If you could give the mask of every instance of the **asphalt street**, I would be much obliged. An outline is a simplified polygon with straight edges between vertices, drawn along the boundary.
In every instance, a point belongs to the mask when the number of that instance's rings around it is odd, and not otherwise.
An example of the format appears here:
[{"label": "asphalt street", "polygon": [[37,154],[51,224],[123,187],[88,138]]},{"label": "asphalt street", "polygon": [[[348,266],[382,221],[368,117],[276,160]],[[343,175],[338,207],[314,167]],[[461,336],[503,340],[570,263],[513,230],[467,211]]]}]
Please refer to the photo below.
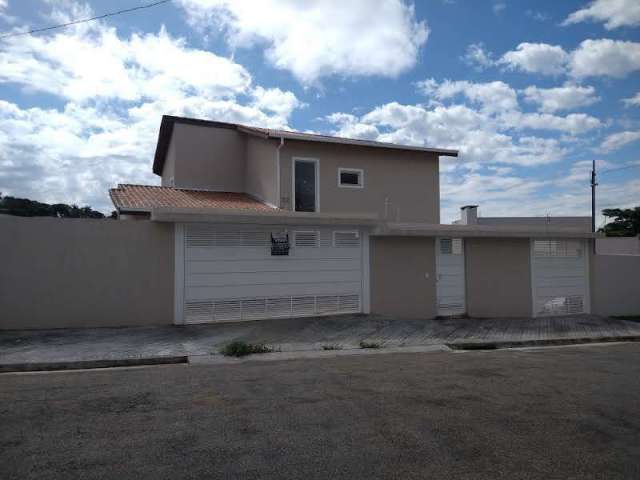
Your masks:
[{"label": "asphalt street", "polygon": [[472,479],[640,479],[640,343],[617,345],[458,353],[411,353],[246,363],[235,365],[178,365],[84,371],[0,375],[0,479],[137,479],[228,478],[317,479],[335,478]]}]

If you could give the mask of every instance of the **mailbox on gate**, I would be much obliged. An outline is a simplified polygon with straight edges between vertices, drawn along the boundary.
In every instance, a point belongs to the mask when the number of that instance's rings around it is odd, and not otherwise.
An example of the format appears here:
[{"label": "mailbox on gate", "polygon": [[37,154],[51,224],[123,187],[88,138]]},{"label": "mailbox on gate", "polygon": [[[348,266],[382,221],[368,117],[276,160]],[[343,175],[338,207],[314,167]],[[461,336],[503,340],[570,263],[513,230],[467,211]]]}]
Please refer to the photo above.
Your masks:
[{"label": "mailbox on gate", "polygon": [[271,256],[285,256],[289,255],[290,246],[288,233],[284,232],[279,233],[271,233]]}]

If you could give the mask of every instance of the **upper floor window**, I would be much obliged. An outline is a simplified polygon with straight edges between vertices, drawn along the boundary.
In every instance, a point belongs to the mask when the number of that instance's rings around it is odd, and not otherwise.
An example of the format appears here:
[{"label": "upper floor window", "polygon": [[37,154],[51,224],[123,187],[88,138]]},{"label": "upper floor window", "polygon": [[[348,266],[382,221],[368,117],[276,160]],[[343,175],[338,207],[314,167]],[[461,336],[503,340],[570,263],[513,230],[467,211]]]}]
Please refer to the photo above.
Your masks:
[{"label": "upper floor window", "polygon": [[316,159],[309,159],[293,158],[293,168],[294,210],[300,212],[315,212],[319,211],[319,190],[318,185],[319,177],[318,173],[319,161]]},{"label": "upper floor window", "polygon": [[364,184],[364,177],[363,170],[359,169],[347,168],[338,168],[338,184],[340,187],[355,188],[363,188]]}]

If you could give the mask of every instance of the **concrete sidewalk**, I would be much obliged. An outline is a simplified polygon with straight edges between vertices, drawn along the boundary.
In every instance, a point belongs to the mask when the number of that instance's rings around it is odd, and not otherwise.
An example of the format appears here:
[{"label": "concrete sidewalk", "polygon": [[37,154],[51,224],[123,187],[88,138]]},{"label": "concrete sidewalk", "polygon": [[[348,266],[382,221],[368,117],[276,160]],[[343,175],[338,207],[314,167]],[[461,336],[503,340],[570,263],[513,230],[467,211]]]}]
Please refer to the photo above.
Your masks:
[{"label": "concrete sidewalk", "polygon": [[223,346],[234,340],[265,344],[283,352],[322,350],[325,345],[345,349],[358,348],[361,341],[378,343],[383,347],[486,344],[494,342],[505,344],[525,342],[576,341],[627,339],[640,336],[640,323],[636,322],[588,315],[549,318],[406,320],[370,315],[267,320],[228,324],[122,328],[35,330],[8,331],[0,332],[0,365],[33,363],[78,362],[206,355],[216,355]]}]

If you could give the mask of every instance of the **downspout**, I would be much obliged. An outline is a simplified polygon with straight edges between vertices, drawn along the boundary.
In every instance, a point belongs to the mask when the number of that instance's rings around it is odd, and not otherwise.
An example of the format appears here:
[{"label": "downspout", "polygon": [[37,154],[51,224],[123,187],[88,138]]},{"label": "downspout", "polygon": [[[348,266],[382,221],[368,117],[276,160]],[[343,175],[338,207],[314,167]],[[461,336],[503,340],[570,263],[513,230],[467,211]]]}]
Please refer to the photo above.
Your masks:
[{"label": "downspout", "polygon": [[277,201],[276,206],[281,209],[281,176],[280,172],[281,168],[280,163],[280,151],[284,144],[284,137],[280,137],[280,142],[277,148],[276,162],[277,190]]}]

